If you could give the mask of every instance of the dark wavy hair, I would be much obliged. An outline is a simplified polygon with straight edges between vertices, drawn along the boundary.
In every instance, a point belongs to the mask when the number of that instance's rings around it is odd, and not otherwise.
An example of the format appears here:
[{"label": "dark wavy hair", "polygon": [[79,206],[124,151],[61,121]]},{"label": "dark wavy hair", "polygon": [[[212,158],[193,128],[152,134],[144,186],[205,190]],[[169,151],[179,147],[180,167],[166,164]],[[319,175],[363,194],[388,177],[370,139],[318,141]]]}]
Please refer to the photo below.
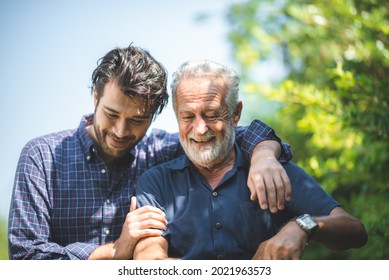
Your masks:
[{"label": "dark wavy hair", "polygon": [[146,110],[155,118],[166,106],[168,101],[167,84],[167,72],[163,65],[151,56],[149,52],[141,48],[130,45],[126,48],[116,48],[107,53],[105,56],[99,59],[98,64],[92,75],[92,94],[95,87],[98,96],[103,96],[105,84],[113,80],[129,98],[134,97],[140,97],[144,98]]}]

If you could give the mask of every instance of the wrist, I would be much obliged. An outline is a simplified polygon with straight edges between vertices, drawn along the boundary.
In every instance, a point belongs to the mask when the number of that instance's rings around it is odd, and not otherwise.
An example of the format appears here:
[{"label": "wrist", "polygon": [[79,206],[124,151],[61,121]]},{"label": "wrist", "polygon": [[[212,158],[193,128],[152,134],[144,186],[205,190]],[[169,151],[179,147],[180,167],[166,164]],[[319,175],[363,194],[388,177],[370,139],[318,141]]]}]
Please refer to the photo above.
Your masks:
[{"label": "wrist", "polygon": [[280,232],[282,232],[288,236],[293,236],[300,240],[304,243],[308,243],[309,239],[309,236],[307,232],[302,229],[301,228],[296,222],[295,219],[292,219],[284,224],[279,231]]},{"label": "wrist", "polygon": [[277,161],[277,157],[273,148],[272,148],[263,142],[261,142],[254,148],[252,158],[251,157],[252,161],[254,158],[257,159],[276,159]]},{"label": "wrist", "polygon": [[316,233],[318,229],[318,224],[314,217],[308,214],[304,214],[300,216],[299,216],[296,218],[294,220],[299,227],[306,233],[308,238],[307,241],[308,242]]},{"label": "wrist", "polygon": [[119,239],[114,242],[112,248],[112,259],[117,260],[125,260],[132,259],[133,257],[134,246],[129,242],[122,242],[119,237]]}]

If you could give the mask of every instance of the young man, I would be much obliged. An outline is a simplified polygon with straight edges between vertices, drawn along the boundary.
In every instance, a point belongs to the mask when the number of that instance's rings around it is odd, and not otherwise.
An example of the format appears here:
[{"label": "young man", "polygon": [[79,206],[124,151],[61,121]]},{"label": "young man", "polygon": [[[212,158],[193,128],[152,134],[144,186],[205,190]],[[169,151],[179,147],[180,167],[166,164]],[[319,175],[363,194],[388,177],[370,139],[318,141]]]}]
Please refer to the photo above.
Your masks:
[{"label": "young man", "polygon": [[168,224],[163,236],[142,238],[135,247],[134,259],[166,259],[170,258],[193,259],[300,259],[309,238],[332,249],[341,250],[363,246],[368,238],[363,225],[359,220],[346,213],[334,199],[325,193],[313,179],[301,169],[291,162],[283,165],[292,183],[293,194],[285,209],[274,214],[268,211],[261,211],[258,202],[250,200],[250,192],[245,184],[248,176],[248,166],[235,142],[235,129],[240,118],[242,104],[238,99],[239,78],[233,70],[211,61],[185,62],[173,76],[172,86],[173,104],[178,121],[180,141],[186,154],[174,160],[146,171],[139,180],[136,192],[138,201],[141,206],[150,205],[157,207],[166,213]]},{"label": "young man", "polygon": [[[137,209],[134,204],[130,207],[130,198],[134,193],[138,177],[147,169],[177,157],[183,153],[176,134],[170,134],[160,130],[154,130],[147,138],[145,134],[155,116],[161,112],[168,100],[166,88],[166,72],[162,65],[145,50],[132,46],[126,48],[116,48],[106,54],[93,72],[92,79],[95,113],[83,117],[78,128],[48,135],[31,140],[22,150],[16,173],[9,217],[9,249],[10,259],[131,259],[136,242],[141,238],[160,235],[162,230],[166,228],[166,220],[164,214],[157,208],[148,206]],[[269,206],[275,206],[275,193],[281,209],[285,195],[290,195],[290,186],[288,178],[276,158],[280,149],[279,140],[272,129],[259,121],[255,121],[247,128],[237,129],[237,136],[244,155],[248,158],[253,154],[251,161],[253,165],[251,183],[253,199],[257,194],[262,201],[266,201],[265,187],[269,194]],[[280,160],[287,161],[291,156],[288,145],[284,144]],[[269,172],[266,168],[270,162],[273,167]]]}]

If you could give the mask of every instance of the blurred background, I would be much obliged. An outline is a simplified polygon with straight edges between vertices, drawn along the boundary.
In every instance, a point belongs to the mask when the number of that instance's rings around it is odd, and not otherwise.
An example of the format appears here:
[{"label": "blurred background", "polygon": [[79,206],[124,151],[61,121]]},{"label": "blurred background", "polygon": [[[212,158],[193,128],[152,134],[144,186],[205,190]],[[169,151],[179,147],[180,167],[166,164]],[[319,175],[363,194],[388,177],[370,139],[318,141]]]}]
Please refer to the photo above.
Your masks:
[{"label": "blurred background", "polygon": [[[93,102],[90,92],[90,78],[98,59],[114,47],[125,47],[131,43],[146,49],[168,69],[169,77],[180,64],[189,59],[208,58],[234,67],[242,76],[241,94],[244,104],[242,124],[248,124],[252,118],[259,118],[272,126],[284,140],[292,145],[295,161],[320,182],[323,188],[340,202],[346,210],[363,221],[369,234],[369,241],[363,248],[344,252],[334,252],[311,244],[304,255],[305,259],[389,259],[389,52],[389,3],[383,0],[306,0],[216,0],[212,1],[146,0],[142,1],[118,0],[53,1],[45,0],[1,0],[0,5],[1,70],[0,77],[2,103],[0,128],[3,133],[0,144],[0,259],[7,259],[7,219],[15,170],[21,149],[29,139],[52,132],[77,127],[83,115],[93,111]],[[178,130],[170,104],[151,126],[173,131]]]}]

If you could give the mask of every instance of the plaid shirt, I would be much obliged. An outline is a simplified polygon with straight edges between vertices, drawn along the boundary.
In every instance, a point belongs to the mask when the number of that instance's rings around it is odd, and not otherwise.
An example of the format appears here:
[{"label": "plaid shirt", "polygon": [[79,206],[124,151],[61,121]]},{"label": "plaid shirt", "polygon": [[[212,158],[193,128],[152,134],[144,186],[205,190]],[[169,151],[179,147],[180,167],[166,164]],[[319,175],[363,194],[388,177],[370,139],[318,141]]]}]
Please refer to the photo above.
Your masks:
[{"label": "plaid shirt", "polygon": [[[94,144],[86,130],[86,126],[91,124],[93,115],[83,117],[78,129],[55,133],[32,140],[23,148],[17,168],[9,217],[9,251],[10,259],[86,259],[99,246],[116,240],[120,235],[125,217],[130,208],[130,198],[134,193],[137,180],[146,169],[175,158],[183,154],[177,133],[171,134],[164,131],[155,129],[132,150],[128,156],[119,160],[109,169],[94,148]],[[236,129],[236,137],[245,158],[249,158],[256,144],[263,140],[280,140],[272,129],[258,120],[252,122],[248,128],[240,127]],[[282,142],[282,161],[287,162],[292,156],[289,145]]]}]

